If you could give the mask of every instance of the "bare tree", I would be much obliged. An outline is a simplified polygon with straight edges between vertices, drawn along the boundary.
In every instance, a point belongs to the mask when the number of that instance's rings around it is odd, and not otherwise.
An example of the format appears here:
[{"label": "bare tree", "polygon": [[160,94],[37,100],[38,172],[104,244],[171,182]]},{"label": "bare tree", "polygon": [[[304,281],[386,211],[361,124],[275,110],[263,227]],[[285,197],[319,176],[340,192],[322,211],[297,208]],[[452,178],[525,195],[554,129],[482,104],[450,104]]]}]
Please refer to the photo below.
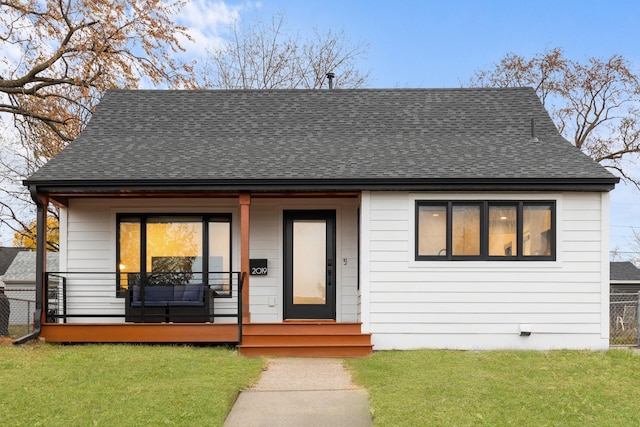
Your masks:
[{"label": "bare tree", "polygon": [[488,70],[477,71],[470,82],[472,86],[491,87],[531,86],[535,89],[544,105],[548,108],[560,132],[577,147],[607,168],[640,187],[640,177],[635,177],[627,167],[630,161],[637,160],[640,152],[640,77],[633,71],[630,62],[620,55],[614,55],[607,59],[589,58],[583,63],[566,58],[559,47],[528,58],[510,53]]},{"label": "bare tree", "polygon": [[312,38],[303,40],[298,34],[291,36],[284,33],[284,16],[273,17],[268,25],[261,21],[243,31],[237,22],[230,27],[230,41],[221,48],[209,51],[202,78],[204,87],[211,88],[238,89],[320,89],[324,83],[328,72],[333,72],[337,77],[336,87],[355,88],[363,86],[368,78],[368,73],[361,73],[356,67],[356,62],[365,56],[368,46],[358,43],[353,45],[347,40],[343,31],[336,33],[330,31],[322,33],[316,29]]},{"label": "bare tree", "polygon": [[[164,1],[154,0],[0,0],[0,74],[0,117],[7,131],[0,134],[0,145],[3,149],[1,163],[0,222],[28,238],[33,230],[23,211],[29,198],[18,182],[39,168],[77,136],[87,122],[104,91],[110,88],[135,88],[143,81],[175,87],[193,87],[192,66],[177,61],[175,54],[182,50],[180,40],[190,39],[186,29],[175,24],[171,17],[185,4],[183,0]],[[52,207],[51,214],[57,216]]]},{"label": "bare tree", "polygon": [[626,238],[626,245],[623,250],[619,246],[615,246],[610,252],[610,261],[630,261],[637,265],[635,266],[640,266],[640,230],[636,227],[628,227],[631,231],[632,236]]}]

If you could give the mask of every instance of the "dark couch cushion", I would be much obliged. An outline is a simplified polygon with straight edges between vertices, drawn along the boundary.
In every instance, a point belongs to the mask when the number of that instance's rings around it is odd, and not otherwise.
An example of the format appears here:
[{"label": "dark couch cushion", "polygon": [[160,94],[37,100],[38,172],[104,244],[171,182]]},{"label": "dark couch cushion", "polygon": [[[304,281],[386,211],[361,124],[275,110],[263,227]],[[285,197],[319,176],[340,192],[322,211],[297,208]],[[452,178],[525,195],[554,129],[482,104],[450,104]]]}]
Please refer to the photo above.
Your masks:
[{"label": "dark couch cushion", "polygon": [[[168,303],[168,301],[162,300],[158,301],[145,301],[144,304],[145,307],[166,307]],[[132,302],[131,305],[133,307],[141,307],[142,305],[142,301],[138,301],[136,302]]]},{"label": "dark couch cushion", "polygon": [[182,301],[187,302],[185,301],[201,302],[203,301],[204,291],[204,284],[189,284],[184,286],[185,288],[183,296]]},{"label": "dark couch cushion", "polygon": [[[168,306],[177,307],[181,306],[186,307],[200,307],[204,306],[204,292],[206,284],[190,284],[186,285],[162,286],[146,286],[144,289],[144,307],[163,307]],[[132,286],[132,292],[131,307],[142,307],[141,294],[141,290],[139,285]]]},{"label": "dark couch cushion", "polygon": [[167,304],[171,307],[200,307],[204,306],[204,302],[202,301],[186,301],[182,300],[184,301],[172,301]]},{"label": "dark couch cushion", "polygon": [[149,286],[144,288],[144,299],[146,303],[155,302],[164,302],[166,303],[173,300],[173,295],[174,291],[173,286]]},{"label": "dark couch cushion", "polygon": [[[174,300],[174,286],[144,286],[144,298],[146,305],[151,305],[148,303],[155,302],[166,302]],[[142,296],[141,294],[140,285],[134,285],[132,291],[132,297],[131,302],[133,303],[140,302]]]},{"label": "dark couch cushion", "polygon": [[132,291],[132,295],[131,302],[139,302],[140,300],[140,285],[134,285]]},{"label": "dark couch cushion", "polygon": [[182,301],[186,286],[184,285],[174,285],[173,288],[173,297],[172,301]]}]

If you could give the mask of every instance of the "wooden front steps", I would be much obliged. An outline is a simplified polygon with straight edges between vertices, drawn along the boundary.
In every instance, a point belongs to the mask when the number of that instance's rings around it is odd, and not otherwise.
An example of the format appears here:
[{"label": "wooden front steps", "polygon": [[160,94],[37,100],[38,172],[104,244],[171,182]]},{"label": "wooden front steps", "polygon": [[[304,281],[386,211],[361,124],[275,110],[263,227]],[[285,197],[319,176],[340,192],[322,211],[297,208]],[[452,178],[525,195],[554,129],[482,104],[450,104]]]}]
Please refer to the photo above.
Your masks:
[{"label": "wooden front steps", "polygon": [[238,346],[240,353],[246,356],[279,356],[302,357],[362,357],[372,354],[371,334],[361,334],[361,323],[342,323],[319,321],[288,321],[283,323],[252,323],[243,325],[243,333],[242,344]]}]

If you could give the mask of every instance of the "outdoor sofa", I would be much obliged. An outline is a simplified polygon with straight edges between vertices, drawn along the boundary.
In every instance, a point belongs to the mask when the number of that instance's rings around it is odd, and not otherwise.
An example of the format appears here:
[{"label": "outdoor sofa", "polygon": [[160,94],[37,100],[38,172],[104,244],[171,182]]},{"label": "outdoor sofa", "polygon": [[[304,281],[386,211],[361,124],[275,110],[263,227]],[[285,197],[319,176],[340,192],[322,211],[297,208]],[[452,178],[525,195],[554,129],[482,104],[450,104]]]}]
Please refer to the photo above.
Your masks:
[{"label": "outdoor sofa", "polygon": [[200,323],[210,321],[210,307],[211,291],[209,287],[201,282],[197,284],[153,285],[145,285],[135,284],[125,291],[125,321],[130,322],[158,323],[163,322],[188,323]]}]

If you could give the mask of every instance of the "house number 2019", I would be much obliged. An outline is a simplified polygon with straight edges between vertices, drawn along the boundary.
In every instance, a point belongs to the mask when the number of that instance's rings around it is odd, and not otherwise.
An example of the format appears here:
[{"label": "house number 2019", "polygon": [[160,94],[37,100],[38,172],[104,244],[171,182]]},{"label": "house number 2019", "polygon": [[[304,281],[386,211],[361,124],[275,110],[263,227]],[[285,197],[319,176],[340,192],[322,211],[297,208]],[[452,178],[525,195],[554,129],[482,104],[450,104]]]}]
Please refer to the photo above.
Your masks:
[{"label": "house number 2019", "polygon": [[250,269],[250,274],[253,275],[266,275],[267,273],[267,267],[255,267]]},{"label": "house number 2019", "polygon": [[267,259],[250,259],[250,263],[249,270],[250,275],[267,275],[268,271],[267,264]]}]

